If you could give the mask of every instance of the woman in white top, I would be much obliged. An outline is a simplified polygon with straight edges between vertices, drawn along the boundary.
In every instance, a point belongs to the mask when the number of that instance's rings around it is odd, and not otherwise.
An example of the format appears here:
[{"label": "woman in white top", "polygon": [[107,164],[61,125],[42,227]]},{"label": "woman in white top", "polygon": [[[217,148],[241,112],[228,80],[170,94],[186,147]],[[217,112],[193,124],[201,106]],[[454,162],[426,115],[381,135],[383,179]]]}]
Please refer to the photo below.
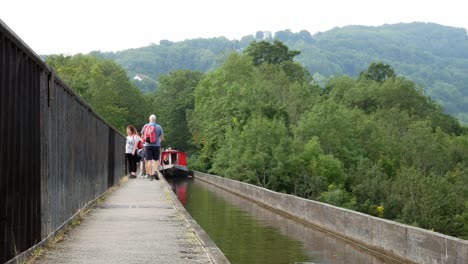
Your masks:
[{"label": "woman in white top", "polygon": [[126,159],[128,163],[128,167],[130,172],[130,178],[136,178],[137,162],[137,145],[139,140],[140,142],[140,137],[137,132],[134,126],[128,124],[127,129],[126,145],[125,147]]}]

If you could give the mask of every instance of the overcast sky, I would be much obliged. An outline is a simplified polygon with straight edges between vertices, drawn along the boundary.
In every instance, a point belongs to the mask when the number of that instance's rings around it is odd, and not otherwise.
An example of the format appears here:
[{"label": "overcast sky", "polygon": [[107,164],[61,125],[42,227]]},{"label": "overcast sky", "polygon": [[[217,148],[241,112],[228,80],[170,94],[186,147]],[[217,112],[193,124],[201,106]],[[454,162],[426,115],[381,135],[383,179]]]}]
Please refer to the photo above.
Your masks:
[{"label": "overcast sky", "polygon": [[430,22],[468,29],[468,0],[388,0],[384,1],[374,0],[281,0],[230,0],[97,0],[0,0],[0,19],[5,23],[38,54],[64,54],[87,53],[94,50],[115,51],[146,46],[164,39],[175,41],[200,37],[204,38],[224,36],[230,39],[239,39],[243,36],[253,34],[258,30],[275,32],[280,30],[289,29],[295,32],[306,30],[313,34],[317,32],[348,25],[363,25],[376,26],[404,22]]}]

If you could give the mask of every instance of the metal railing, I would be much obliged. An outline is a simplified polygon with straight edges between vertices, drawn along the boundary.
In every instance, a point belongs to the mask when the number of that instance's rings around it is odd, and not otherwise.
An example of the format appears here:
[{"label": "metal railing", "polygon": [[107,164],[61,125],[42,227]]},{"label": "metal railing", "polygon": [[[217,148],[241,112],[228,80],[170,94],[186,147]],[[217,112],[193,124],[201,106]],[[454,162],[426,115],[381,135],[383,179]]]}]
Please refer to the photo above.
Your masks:
[{"label": "metal railing", "polygon": [[0,212],[0,263],[5,262],[41,241],[59,228],[88,203],[101,195],[124,175],[125,162],[123,152],[126,138],[98,115],[60,79],[56,77],[53,70],[47,65],[0,20]]}]

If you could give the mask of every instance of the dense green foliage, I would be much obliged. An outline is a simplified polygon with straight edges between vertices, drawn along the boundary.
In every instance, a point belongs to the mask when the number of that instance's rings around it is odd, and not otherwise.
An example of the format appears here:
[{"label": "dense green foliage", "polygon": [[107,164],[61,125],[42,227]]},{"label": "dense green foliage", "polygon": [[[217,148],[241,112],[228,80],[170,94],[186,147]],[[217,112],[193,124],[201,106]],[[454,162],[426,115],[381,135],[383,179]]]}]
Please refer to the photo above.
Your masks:
[{"label": "dense green foliage", "polygon": [[[280,31],[273,34],[275,39],[279,39],[291,48],[301,52],[295,59],[315,76],[315,80],[323,84],[326,78],[341,75],[357,76],[373,62],[383,62],[391,66],[398,74],[406,77],[423,86],[427,94],[442,104],[447,111],[468,124],[468,53],[468,41],[466,29],[449,27],[428,23],[412,23],[407,24],[384,25],[379,27],[351,26],[334,29],[312,35],[305,30],[295,33],[288,30]],[[247,36],[239,40],[229,40],[223,37],[210,39],[196,39],[179,42],[162,41],[157,45],[111,53],[96,53],[97,55],[114,60],[125,67],[132,78],[137,74],[147,75],[150,80],[134,83],[144,91],[153,91],[157,85],[155,81],[161,76],[175,70],[184,69],[196,70],[204,72],[217,68],[227,57],[230,52],[243,50],[254,40],[273,40],[272,35],[260,31],[253,35]]]},{"label": "dense green foliage", "polygon": [[[382,63],[373,64],[357,78],[347,76],[331,78],[323,89],[314,83],[309,76],[295,74],[301,66],[289,60],[265,60],[259,64],[256,56],[248,51],[260,46],[265,58],[277,52],[268,41],[260,44],[255,42],[243,56],[233,52],[221,67],[207,74],[194,91],[195,104],[188,120],[194,141],[200,148],[195,164],[198,169],[283,192],[321,201],[456,236],[468,238],[468,142],[467,129],[459,124],[455,118],[444,113],[442,109],[421,91],[414,82],[404,77],[397,77],[389,65]],[[287,71],[293,63],[297,71]],[[286,48],[283,55],[287,55],[290,51]]]},{"label": "dense green foliage", "polygon": [[372,62],[381,61],[392,66],[400,74],[423,86],[427,94],[443,104],[446,110],[468,124],[468,74],[468,39],[466,29],[449,27],[428,23],[413,23],[408,24],[385,25],[378,27],[350,26],[331,30],[313,35],[313,43],[289,39],[285,40],[285,44],[302,52],[297,58],[310,72],[328,76],[344,74],[352,76],[356,76]]},{"label": "dense green foliage", "polygon": [[158,123],[162,125],[166,134],[163,147],[170,147],[187,151],[192,154],[196,149],[191,142],[191,135],[188,128],[187,113],[194,109],[194,91],[199,82],[204,77],[203,73],[185,70],[174,72],[159,78],[160,88],[149,94],[143,94],[129,79],[124,69],[112,60],[100,58],[93,55],[83,55],[79,54],[74,56],[49,56],[46,62],[56,69],[58,75],[73,89],[91,105],[93,109],[111,124],[124,133],[127,125],[133,124],[139,131],[147,121],[150,114],[156,114]]},{"label": "dense green foliage", "polygon": [[263,63],[276,64],[288,61],[292,62],[294,57],[301,53],[298,51],[289,51],[287,46],[280,41],[276,40],[272,44],[266,41],[257,42],[255,41],[250,44],[244,52],[253,58],[254,65],[258,66]]},{"label": "dense green foliage", "polygon": [[161,76],[159,80],[160,86],[151,97],[157,110],[158,119],[163,127],[166,135],[164,143],[165,147],[171,147],[174,149],[181,149],[191,153],[196,149],[191,143],[191,137],[188,126],[187,115],[194,107],[194,91],[199,82],[203,77],[203,73],[185,70],[172,72],[167,75]]},{"label": "dense green foliage", "polygon": [[[153,93],[144,95],[134,87],[121,67],[108,60],[79,55],[71,57],[55,56],[48,58],[48,63],[55,67],[60,75],[102,115],[118,128],[128,123],[144,124],[149,113],[155,113],[166,132],[166,145],[191,152],[190,168],[209,172],[283,192],[321,201],[459,237],[468,239],[468,130],[453,117],[449,115],[423,91],[421,87],[385,63],[372,63],[364,70],[353,76],[340,76],[318,81],[313,79],[308,70],[292,58],[299,53],[290,49],[282,43],[261,41],[252,43],[242,54],[234,52],[226,56],[222,64],[206,74],[194,71],[184,70],[172,72],[159,78],[159,88]],[[301,39],[308,39],[305,33]]]},{"label": "dense green foliage", "polygon": [[132,84],[128,78],[125,70],[113,61],[100,58],[90,55],[65,56],[61,55],[47,57],[46,62],[56,70],[58,75],[92,106],[94,110],[110,123],[123,132],[128,124],[133,124],[138,128],[145,124],[148,118],[148,113],[151,109],[149,99],[143,96],[142,92]]}]

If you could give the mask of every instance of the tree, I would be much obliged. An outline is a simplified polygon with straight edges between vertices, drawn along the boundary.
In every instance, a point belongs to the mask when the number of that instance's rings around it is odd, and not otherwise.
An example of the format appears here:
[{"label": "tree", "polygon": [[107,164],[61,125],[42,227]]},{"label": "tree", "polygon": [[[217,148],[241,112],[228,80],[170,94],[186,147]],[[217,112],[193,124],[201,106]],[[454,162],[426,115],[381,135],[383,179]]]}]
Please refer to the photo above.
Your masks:
[{"label": "tree", "polygon": [[381,83],[382,83],[388,79],[393,78],[396,76],[394,71],[392,67],[389,65],[382,62],[374,62],[368,67],[367,71],[361,72],[359,77],[362,78],[375,81]]},{"label": "tree", "polygon": [[213,166],[212,172],[232,178],[252,183],[265,188],[276,189],[289,179],[284,178],[287,169],[285,165],[288,156],[289,140],[287,129],[283,121],[276,119],[271,120],[265,117],[253,116],[240,131],[237,129],[229,129],[226,135],[226,140],[217,153]]},{"label": "tree", "polygon": [[189,112],[189,126],[193,141],[200,150],[198,157],[204,160],[208,169],[209,169],[216,152],[224,143],[226,131],[233,127],[244,125],[250,115],[250,106],[247,97],[256,100],[252,90],[256,70],[252,63],[251,58],[234,53],[232,53],[221,67],[210,73],[201,81],[195,90],[194,95],[195,102],[193,111]]},{"label": "tree", "polygon": [[113,61],[96,57],[92,55],[83,55],[79,54],[74,56],[65,56],[61,55],[53,56],[49,56],[46,61],[50,65],[55,68],[59,76],[65,80],[80,96],[91,105],[94,110],[115,127],[123,132],[128,124],[132,124],[138,126],[143,124],[147,119],[146,114],[149,107],[149,101],[145,98],[140,90],[134,86],[127,76],[126,71],[119,65]]},{"label": "tree", "polygon": [[[272,120],[277,119],[284,121],[287,127],[292,123],[297,123],[303,110],[311,108],[318,93],[318,87],[311,85],[306,77],[302,76],[299,72],[305,69],[297,65],[289,65],[296,63],[289,61],[279,64],[266,63],[255,66],[250,56],[232,53],[221,67],[207,75],[199,84],[195,91],[195,107],[189,118],[189,125],[194,141],[202,151],[199,157],[209,163],[208,168],[216,155],[217,150],[225,144],[226,134],[231,129],[242,129],[254,115]],[[287,72],[284,67],[287,63],[291,71]]]},{"label": "tree", "polygon": [[194,150],[191,144],[191,135],[188,126],[187,113],[193,110],[194,106],[194,94],[195,88],[203,77],[203,73],[189,70],[181,70],[164,75],[159,78],[160,87],[155,93],[155,106],[158,110],[158,121],[163,125],[165,132],[165,145],[177,149],[183,150],[190,153]]},{"label": "tree", "polygon": [[327,100],[313,107],[311,111],[304,113],[294,130],[295,137],[301,141],[306,142],[310,139],[315,136],[319,139],[322,148],[325,154],[330,154],[339,159],[343,164],[346,169],[355,165],[362,157],[365,154],[364,149],[360,142],[363,127],[364,116],[362,112],[357,110],[351,110],[337,104],[330,100]]},{"label": "tree", "polygon": [[279,64],[283,62],[291,61],[292,63],[294,57],[300,54],[300,51],[295,51],[297,50],[290,51],[288,47],[278,40],[274,40],[273,44],[267,41],[253,42],[248,46],[244,52],[253,58],[254,65],[259,65],[263,63],[275,64]]},{"label": "tree", "polygon": [[397,211],[392,213],[398,215],[398,220],[416,226],[455,236],[467,230],[463,225],[463,218],[461,216],[466,208],[463,199],[460,199],[460,193],[455,186],[449,183],[446,178],[433,175],[423,176],[425,175],[413,167],[403,167],[401,172],[393,185],[389,203],[390,203],[389,212],[395,210]]},{"label": "tree", "polygon": [[299,35],[299,39],[305,41],[303,42],[312,43],[313,41],[313,39],[311,33],[306,30],[302,30],[298,33]]},{"label": "tree", "polygon": [[301,140],[295,140],[293,146],[294,151],[290,154],[291,156],[290,167],[293,172],[290,177],[293,185],[293,193],[299,196],[311,199],[317,199],[321,193],[327,190],[327,186],[331,184],[339,185],[343,185],[345,181],[345,174],[341,162],[329,154],[324,154],[319,141],[318,137],[312,137],[309,141],[304,144],[302,144]]},{"label": "tree", "polygon": [[261,31],[257,31],[255,35],[255,39],[257,40],[261,40],[259,41],[263,40],[264,36],[264,33]]},{"label": "tree", "polygon": [[279,31],[275,33],[274,37],[279,40],[283,42],[294,41],[298,40],[297,39],[297,35],[292,32],[290,31],[292,30],[286,29],[288,30]]}]

